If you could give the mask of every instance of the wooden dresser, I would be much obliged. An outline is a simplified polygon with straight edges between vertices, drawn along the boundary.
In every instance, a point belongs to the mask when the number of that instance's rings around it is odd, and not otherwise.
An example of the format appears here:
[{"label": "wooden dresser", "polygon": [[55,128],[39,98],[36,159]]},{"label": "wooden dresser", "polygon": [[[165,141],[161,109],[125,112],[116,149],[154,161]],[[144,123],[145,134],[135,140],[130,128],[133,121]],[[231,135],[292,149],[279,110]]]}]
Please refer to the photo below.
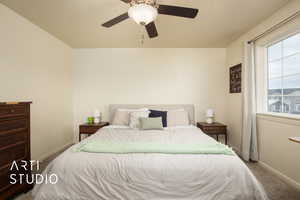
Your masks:
[{"label": "wooden dresser", "polygon": [[[20,102],[12,104],[0,102],[0,199],[7,199],[18,193],[27,191],[32,188],[32,185],[26,183],[26,174],[31,178],[30,163],[29,164],[30,158],[30,106],[31,102]],[[18,171],[15,167],[10,171],[12,164],[15,160],[18,165],[19,169]],[[14,180],[10,178],[10,174],[15,174],[16,184],[11,184]],[[27,162],[27,170],[20,167],[23,162]],[[22,184],[20,178],[19,174],[24,174],[22,180]]]}]

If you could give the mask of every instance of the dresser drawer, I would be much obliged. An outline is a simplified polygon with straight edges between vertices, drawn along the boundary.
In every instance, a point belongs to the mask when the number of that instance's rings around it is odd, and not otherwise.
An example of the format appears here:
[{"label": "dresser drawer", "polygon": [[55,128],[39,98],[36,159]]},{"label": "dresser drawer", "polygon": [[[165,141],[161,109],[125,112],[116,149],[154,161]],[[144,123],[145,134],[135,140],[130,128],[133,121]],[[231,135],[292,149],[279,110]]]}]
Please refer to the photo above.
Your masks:
[{"label": "dresser drawer", "polygon": [[[3,189],[4,190],[9,187],[14,187],[15,185],[16,184],[11,184],[11,182],[14,183],[26,183],[26,174],[30,179],[28,180],[31,180],[31,173],[29,169],[26,169],[26,170],[22,167],[21,167],[23,163],[22,164],[20,160],[19,162],[17,162],[18,169],[14,166],[11,171],[11,165],[12,163],[8,166],[0,170],[0,193]],[[22,176],[22,181],[20,178],[20,174],[24,174]],[[28,160],[27,162],[27,166],[30,166]],[[12,174],[12,179],[11,177]]]},{"label": "dresser drawer", "polygon": [[0,134],[8,131],[12,131],[12,130],[28,128],[28,119],[21,117],[17,117],[15,118],[11,118],[4,120],[0,120]]},{"label": "dresser drawer", "polygon": [[0,171],[0,192],[10,186],[10,166],[9,166],[5,168],[1,170]]},{"label": "dresser drawer", "polygon": [[11,146],[3,147],[2,150],[0,146],[0,168],[4,166],[9,165],[11,162],[16,161],[21,159],[25,159],[27,155],[27,148],[26,143],[17,143]]},{"label": "dresser drawer", "polygon": [[[13,196],[19,193],[28,191],[31,187],[31,185],[24,183],[26,177],[22,178],[22,184],[20,184],[20,174],[31,174],[30,169],[26,170],[20,166],[25,163],[18,163],[19,171],[15,168],[11,170],[10,169],[13,162],[20,162],[26,160],[28,164],[26,165],[28,166],[30,159],[30,106],[31,102],[16,102],[16,104],[12,104],[8,102],[0,102],[0,200],[5,199],[12,199]],[[15,181],[10,179],[10,174],[15,174],[14,178],[16,178],[16,184],[10,184],[10,180]]]},{"label": "dresser drawer", "polygon": [[13,116],[26,115],[27,113],[27,107],[24,105],[5,105],[7,106],[0,105],[0,118],[8,117]]},{"label": "dresser drawer", "polygon": [[28,130],[29,129],[21,129],[19,130],[11,131],[4,133],[2,131],[2,135],[0,132],[0,150],[3,147],[17,143],[24,142],[27,140]]}]

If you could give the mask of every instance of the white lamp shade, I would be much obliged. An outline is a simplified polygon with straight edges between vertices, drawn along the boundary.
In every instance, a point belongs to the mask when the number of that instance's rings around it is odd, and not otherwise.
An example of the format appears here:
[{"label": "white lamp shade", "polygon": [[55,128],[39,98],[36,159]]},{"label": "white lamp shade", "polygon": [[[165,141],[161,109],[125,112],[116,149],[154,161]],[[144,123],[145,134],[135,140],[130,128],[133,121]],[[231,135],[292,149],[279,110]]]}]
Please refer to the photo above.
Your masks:
[{"label": "white lamp shade", "polygon": [[214,110],[212,109],[208,109],[206,112],[206,117],[214,117]]},{"label": "white lamp shade", "polygon": [[158,14],[158,13],[157,9],[150,5],[146,4],[136,4],[129,8],[128,13],[129,16],[137,23],[142,25],[146,25],[155,20]]},{"label": "white lamp shade", "polygon": [[100,115],[101,115],[99,110],[97,109],[95,109],[94,112],[94,117],[97,118],[95,117],[100,117]]}]

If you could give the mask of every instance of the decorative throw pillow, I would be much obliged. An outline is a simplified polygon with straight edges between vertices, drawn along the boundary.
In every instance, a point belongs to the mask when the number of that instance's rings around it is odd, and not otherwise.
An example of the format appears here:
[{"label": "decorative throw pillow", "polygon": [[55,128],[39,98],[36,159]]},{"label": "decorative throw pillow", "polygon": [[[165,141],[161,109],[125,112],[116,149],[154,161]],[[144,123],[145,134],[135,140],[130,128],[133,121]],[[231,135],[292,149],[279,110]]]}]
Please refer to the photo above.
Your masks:
[{"label": "decorative throw pillow", "polygon": [[161,117],[162,119],[162,121],[163,127],[167,127],[167,111],[166,111],[150,110],[149,118],[150,116],[150,118],[154,118]]},{"label": "decorative throw pillow", "polygon": [[158,117],[156,118],[139,118],[140,122],[140,129],[145,130],[163,130],[162,117]]},{"label": "decorative throw pillow", "polygon": [[146,108],[142,108],[140,109],[117,109],[117,110],[114,115],[112,122],[112,125],[116,125],[127,126],[129,125],[130,117],[130,112],[141,111],[148,111],[148,109]]},{"label": "decorative throw pillow", "polygon": [[189,117],[187,111],[183,110],[170,110],[169,112],[168,110],[167,122],[169,127],[176,126],[185,126],[189,125]]},{"label": "decorative throw pillow", "polygon": [[130,120],[129,124],[130,128],[140,128],[140,123],[139,118],[147,118],[149,117],[149,113],[151,112],[148,111],[138,111],[134,112],[131,112],[130,115]]}]

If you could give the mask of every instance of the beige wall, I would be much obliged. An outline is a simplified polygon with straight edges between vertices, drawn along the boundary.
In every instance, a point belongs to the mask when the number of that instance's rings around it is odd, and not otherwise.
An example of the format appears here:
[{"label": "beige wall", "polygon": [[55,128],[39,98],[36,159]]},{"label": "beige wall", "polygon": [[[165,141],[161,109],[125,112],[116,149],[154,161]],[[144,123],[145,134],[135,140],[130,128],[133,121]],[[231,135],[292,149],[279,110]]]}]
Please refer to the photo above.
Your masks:
[{"label": "beige wall", "polygon": [[227,92],[223,85],[227,85],[227,77],[225,65],[226,59],[225,49],[140,49],[80,49],[74,50],[74,80],[75,84],[74,99],[74,126],[77,128],[79,123],[84,122],[87,116],[91,115],[95,108],[100,109],[104,114],[104,119],[107,120],[108,116],[108,105],[117,103],[126,104],[195,104],[196,108],[196,116],[198,120],[203,120],[205,110],[210,107],[216,110],[217,120],[222,121],[226,121],[226,114],[225,109],[226,99],[224,98]]},{"label": "beige wall", "polygon": [[72,49],[46,32],[39,28],[1,4],[0,5],[0,28],[1,26],[0,36],[0,101],[10,101],[29,100],[33,101],[31,118],[32,122],[31,145],[32,159],[41,159],[71,142],[73,137],[72,120],[72,86],[71,77]]},{"label": "beige wall", "polygon": [[[108,116],[108,105],[115,103],[170,104],[191,103],[196,105],[196,120],[204,120],[204,110],[211,107],[215,109],[217,114],[216,119],[229,125],[230,139],[230,144],[240,151],[241,147],[241,111],[242,103],[241,94],[228,94],[228,68],[243,61],[243,42],[248,40],[262,32],[279,21],[300,9],[300,1],[293,1],[271,17],[229,45],[226,51],[222,49],[77,49],[73,51],[65,44],[0,4],[0,56],[0,101],[32,100],[32,159],[41,159],[73,141],[73,124],[75,128],[75,141],[78,141],[77,128],[96,107],[104,113],[104,121]],[[258,125],[260,156],[261,162],[295,185],[300,182],[299,144],[289,142],[287,138],[291,136],[300,136],[300,125],[298,120],[285,119],[261,114],[258,118]],[[74,69],[74,91],[72,96],[72,65]],[[74,122],[71,114],[74,108]],[[227,62],[227,68],[224,67]]]},{"label": "beige wall", "polygon": [[[300,176],[299,172],[300,166],[300,160],[298,159],[300,154],[300,145],[288,141],[288,137],[293,136],[300,136],[300,124],[295,122],[295,120],[281,118],[264,115],[258,117],[258,127],[259,141],[260,159],[261,163],[268,167],[295,186],[300,188]],[[281,9],[272,16],[229,45],[227,49],[227,61],[228,71],[230,66],[243,62],[243,43],[251,39],[273,25],[294,13],[300,9],[300,1],[293,1]],[[236,148],[239,152],[241,149],[241,140],[242,100],[241,94],[228,94],[228,120],[230,135],[230,144]],[[272,40],[280,38],[290,32],[293,32],[298,29],[298,32],[300,23],[298,18],[297,20],[289,24],[272,34],[258,42],[259,45],[266,44]],[[258,65],[258,71],[262,71],[261,65]]]}]

